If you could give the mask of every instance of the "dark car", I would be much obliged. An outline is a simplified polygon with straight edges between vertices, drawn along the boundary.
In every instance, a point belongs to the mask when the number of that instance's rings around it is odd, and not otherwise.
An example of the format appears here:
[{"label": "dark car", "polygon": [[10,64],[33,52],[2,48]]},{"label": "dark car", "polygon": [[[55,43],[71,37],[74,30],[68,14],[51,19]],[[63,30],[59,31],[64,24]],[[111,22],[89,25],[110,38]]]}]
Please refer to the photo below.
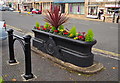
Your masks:
[{"label": "dark car", "polygon": [[38,9],[33,9],[32,12],[32,14],[41,14],[42,12]]}]

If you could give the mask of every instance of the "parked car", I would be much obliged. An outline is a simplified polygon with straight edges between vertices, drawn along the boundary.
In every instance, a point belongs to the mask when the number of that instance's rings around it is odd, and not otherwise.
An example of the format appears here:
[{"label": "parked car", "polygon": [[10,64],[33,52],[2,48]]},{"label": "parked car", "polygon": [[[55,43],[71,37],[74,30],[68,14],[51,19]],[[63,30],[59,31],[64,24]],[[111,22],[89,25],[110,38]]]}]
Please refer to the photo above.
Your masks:
[{"label": "parked car", "polygon": [[1,11],[5,11],[5,7],[2,7],[1,5],[0,10]]},{"label": "parked car", "polygon": [[15,9],[10,7],[5,7],[1,6],[0,9],[0,11],[15,11]]},{"label": "parked car", "polygon": [[4,40],[8,38],[7,37],[6,26],[5,21],[0,21],[0,40]]},{"label": "parked car", "polygon": [[9,7],[5,7],[5,11],[9,11]]},{"label": "parked car", "polygon": [[38,9],[33,9],[32,12],[32,14],[41,14],[42,12]]},{"label": "parked car", "polygon": [[12,10],[8,7],[2,7],[4,6],[0,7],[0,11],[9,11]]},{"label": "parked car", "polygon": [[15,9],[13,8],[9,8],[9,11],[15,11]]}]

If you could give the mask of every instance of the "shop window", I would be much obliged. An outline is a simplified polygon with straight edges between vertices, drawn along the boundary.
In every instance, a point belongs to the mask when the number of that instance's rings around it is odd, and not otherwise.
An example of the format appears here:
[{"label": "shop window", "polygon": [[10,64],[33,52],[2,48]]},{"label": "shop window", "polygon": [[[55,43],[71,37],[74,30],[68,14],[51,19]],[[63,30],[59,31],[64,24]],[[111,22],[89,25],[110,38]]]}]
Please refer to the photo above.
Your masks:
[{"label": "shop window", "polygon": [[73,3],[71,4],[69,4],[69,13],[74,14],[84,14],[85,10],[84,12],[84,3],[75,4]]},{"label": "shop window", "polygon": [[93,7],[88,7],[88,15],[97,15],[98,13],[98,7],[96,6],[91,6]]},{"label": "shop window", "polygon": [[107,14],[114,14],[114,11],[116,13],[120,13],[120,8],[107,8]]},{"label": "shop window", "polygon": [[46,10],[49,10],[50,8],[50,4],[48,3],[44,3],[43,7],[45,11]]}]

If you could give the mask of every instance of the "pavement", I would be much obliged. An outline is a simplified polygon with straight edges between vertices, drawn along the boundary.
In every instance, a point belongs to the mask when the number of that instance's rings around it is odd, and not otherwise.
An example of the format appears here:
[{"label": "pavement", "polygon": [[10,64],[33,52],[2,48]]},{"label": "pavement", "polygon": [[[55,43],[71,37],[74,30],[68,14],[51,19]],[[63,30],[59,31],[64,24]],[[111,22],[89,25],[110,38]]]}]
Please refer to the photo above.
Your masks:
[{"label": "pavement", "polygon": [[[32,51],[31,50],[32,60],[32,72],[35,76],[35,78],[30,80],[30,81],[34,82],[32,81],[42,82],[46,82],[50,81],[51,83],[54,82],[56,82],[55,83],[59,81],[60,82],[64,82],[68,81],[68,82],[72,81],[73,83],[77,83],[81,82],[84,83],[89,82],[94,83],[92,82],[99,83],[97,82],[104,83],[118,83],[119,80],[118,80],[120,76],[119,75],[119,60],[120,62],[119,58],[115,57],[116,58],[107,57],[107,55],[102,54],[94,52],[93,52],[95,55],[94,60],[99,62],[103,64],[104,65],[104,69],[97,73],[93,74],[84,74],[77,72],[73,71],[62,66],[58,64],[57,64],[43,56]],[[14,45],[15,52],[15,56],[19,64],[15,65],[10,65],[6,62],[9,60],[8,47],[8,42],[6,39],[4,42],[3,40],[1,47],[0,45],[0,49],[2,49],[2,76],[5,82],[5,83],[9,82],[8,83],[15,81],[19,81],[25,81],[21,76],[23,73],[24,75],[24,70],[25,66],[24,62],[25,60],[22,46],[20,44],[17,40]],[[20,36],[24,36],[26,34],[16,31],[14,31],[14,34],[16,34]]]},{"label": "pavement", "polygon": [[68,16],[72,18],[80,19],[84,20],[95,21],[104,22],[102,21],[104,20],[100,19],[88,18],[88,17],[77,15],[69,14]]}]

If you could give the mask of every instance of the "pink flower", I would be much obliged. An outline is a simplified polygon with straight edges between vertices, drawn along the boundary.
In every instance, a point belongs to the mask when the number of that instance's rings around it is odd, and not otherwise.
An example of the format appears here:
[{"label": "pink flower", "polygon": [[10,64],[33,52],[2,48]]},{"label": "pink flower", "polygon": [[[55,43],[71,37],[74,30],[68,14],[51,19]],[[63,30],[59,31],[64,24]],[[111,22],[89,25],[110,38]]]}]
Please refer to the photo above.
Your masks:
[{"label": "pink flower", "polygon": [[44,26],[39,26],[42,28],[44,28]]}]

